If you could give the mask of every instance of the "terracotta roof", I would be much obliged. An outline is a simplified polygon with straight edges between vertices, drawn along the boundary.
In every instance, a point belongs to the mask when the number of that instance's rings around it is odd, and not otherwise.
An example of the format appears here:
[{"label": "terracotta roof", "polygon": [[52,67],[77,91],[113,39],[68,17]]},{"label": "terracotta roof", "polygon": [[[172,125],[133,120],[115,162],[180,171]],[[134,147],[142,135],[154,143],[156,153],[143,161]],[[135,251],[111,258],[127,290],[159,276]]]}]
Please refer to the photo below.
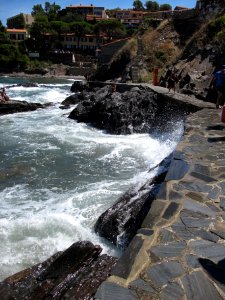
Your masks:
[{"label": "terracotta roof", "polygon": [[28,31],[25,29],[6,29],[7,32],[18,32],[25,33]]},{"label": "terracotta roof", "polygon": [[65,7],[67,8],[94,8],[97,6],[87,5],[71,5],[69,6]]}]

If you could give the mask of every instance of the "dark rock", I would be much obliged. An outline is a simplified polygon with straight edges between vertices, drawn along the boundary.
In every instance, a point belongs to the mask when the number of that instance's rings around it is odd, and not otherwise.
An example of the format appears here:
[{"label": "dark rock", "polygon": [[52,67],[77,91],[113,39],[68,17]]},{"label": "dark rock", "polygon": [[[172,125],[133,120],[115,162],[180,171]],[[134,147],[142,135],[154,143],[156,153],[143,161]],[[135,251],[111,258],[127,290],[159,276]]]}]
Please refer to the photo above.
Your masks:
[{"label": "dark rock", "polygon": [[10,114],[20,112],[34,111],[38,109],[39,108],[44,108],[50,105],[49,103],[44,105],[39,103],[32,103],[24,101],[18,101],[12,100],[4,103],[0,103],[0,115]]},{"label": "dark rock", "polygon": [[74,81],[74,82],[71,87],[71,92],[80,92],[88,88],[88,85],[86,81]]},{"label": "dark rock", "polygon": [[99,286],[109,275],[111,268],[116,264],[116,259],[106,255],[100,255],[102,249],[98,246],[94,246],[89,242],[77,242],[65,251],[57,254],[53,256],[45,262],[16,274],[8,278],[4,281],[0,283],[0,299],[12,299],[16,300],[25,299],[35,300],[44,299],[66,299],[75,300],[82,299],[92,299]]},{"label": "dark rock", "polygon": [[[86,105],[82,102],[73,110],[69,116],[69,118],[82,122],[88,123],[97,128],[105,130],[112,134],[124,134],[154,132],[161,132],[166,130],[170,130],[172,125],[175,120],[183,120],[185,116],[191,109],[188,105],[182,105],[178,102],[176,103],[169,98],[164,99],[164,95],[159,95],[152,91],[150,88],[141,86],[137,87],[120,85],[110,83],[103,86],[96,84],[94,88],[89,81],[89,86],[82,85],[82,88],[79,88],[81,95],[88,92],[88,96],[86,99],[89,103]],[[75,87],[71,89],[75,92]],[[157,98],[162,97],[162,99]]]},{"label": "dark rock", "polygon": [[149,209],[159,190],[161,182],[164,180],[166,173],[166,168],[163,167],[163,165],[168,165],[168,159],[165,159],[161,164],[161,168],[160,172],[153,179],[149,180],[144,184],[140,187],[136,187],[132,188],[127,192],[111,207],[102,214],[98,219],[95,225],[95,230],[100,236],[104,237],[122,249],[126,248],[126,247],[141,226],[141,224],[149,211]]},{"label": "dark rock", "polygon": [[61,104],[64,105],[73,105],[77,104],[81,101],[84,100],[83,94],[75,93],[77,94],[73,94],[66,98]]}]

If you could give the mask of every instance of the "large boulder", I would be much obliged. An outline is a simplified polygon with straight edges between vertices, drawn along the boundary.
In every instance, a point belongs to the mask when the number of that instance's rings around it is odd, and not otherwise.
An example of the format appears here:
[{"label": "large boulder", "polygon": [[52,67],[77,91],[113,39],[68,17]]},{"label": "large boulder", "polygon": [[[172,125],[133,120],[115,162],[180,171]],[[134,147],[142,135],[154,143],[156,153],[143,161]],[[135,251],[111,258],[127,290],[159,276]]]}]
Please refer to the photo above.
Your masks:
[{"label": "large boulder", "polygon": [[126,248],[140,227],[151,206],[151,205],[157,194],[161,185],[165,178],[169,165],[170,165],[171,157],[167,157],[169,158],[164,159],[158,167],[159,167],[157,174],[155,177],[147,180],[139,186],[137,185],[133,187],[118,199],[118,201],[114,204],[99,217],[95,225],[95,230],[100,236],[105,238],[114,244],[119,248],[123,250]]},{"label": "large boulder", "polygon": [[4,281],[0,283],[0,299],[12,299],[16,300],[27,299],[31,300],[58,299],[68,299],[72,300],[93,299],[98,287],[109,275],[111,269],[116,263],[117,259],[109,256],[105,254],[101,255],[102,249],[97,245],[95,246],[91,243],[87,241],[83,241],[75,243],[65,251],[57,253],[44,262],[33,267],[22,271],[5,279]]},{"label": "large boulder", "polygon": [[44,108],[50,105],[50,103],[44,104],[36,103],[32,103],[24,101],[20,101],[11,100],[1,103],[0,101],[0,115],[10,114],[14,113],[21,112],[33,111],[39,108]]},{"label": "large boulder", "polygon": [[92,91],[84,95],[83,98],[72,112],[70,113],[69,118],[77,120],[79,122],[89,123],[96,128],[103,129],[112,134],[119,134],[142,133],[151,131],[156,126],[156,113],[158,109],[157,101],[157,97],[155,93],[143,87],[134,87],[124,92],[120,93],[116,91],[116,86],[110,85],[106,85],[101,88],[96,88]]}]

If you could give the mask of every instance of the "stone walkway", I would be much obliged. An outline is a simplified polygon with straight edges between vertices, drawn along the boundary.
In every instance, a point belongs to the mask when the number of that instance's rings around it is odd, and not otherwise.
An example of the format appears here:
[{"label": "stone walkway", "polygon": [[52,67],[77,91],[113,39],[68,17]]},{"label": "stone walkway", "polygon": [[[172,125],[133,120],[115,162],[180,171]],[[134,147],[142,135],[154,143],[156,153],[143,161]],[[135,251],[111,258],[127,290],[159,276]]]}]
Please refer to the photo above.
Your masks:
[{"label": "stone walkway", "polygon": [[101,285],[96,294],[96,300],[138,300],[157,299],[174,300],[185,299],[210,300],[225,299],[225,124],[219,123],[219,110],[205,108],[187,117],[185,124],[185,132],[183,138],[176,148],[169,171],[159,193],[142,225],[142,227],[132,241],[112,272],[111,276]]}]

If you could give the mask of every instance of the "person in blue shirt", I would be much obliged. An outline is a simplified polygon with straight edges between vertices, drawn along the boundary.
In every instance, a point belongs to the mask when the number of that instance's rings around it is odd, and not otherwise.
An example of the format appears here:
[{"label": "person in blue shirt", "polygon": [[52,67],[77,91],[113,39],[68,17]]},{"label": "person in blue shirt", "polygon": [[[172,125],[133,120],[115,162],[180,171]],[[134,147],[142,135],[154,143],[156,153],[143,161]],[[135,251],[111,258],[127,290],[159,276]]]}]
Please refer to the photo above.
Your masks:
[{"label": "person in blue shirt", "polygon": [[223,104],[224,106],[225,98],[225,65],[222,65],[219,71],[217,71],[212,75],[214,75],[210,85],[211,87],[214,86],[217,92],[217,95],[216,108],[222,108]]}]

